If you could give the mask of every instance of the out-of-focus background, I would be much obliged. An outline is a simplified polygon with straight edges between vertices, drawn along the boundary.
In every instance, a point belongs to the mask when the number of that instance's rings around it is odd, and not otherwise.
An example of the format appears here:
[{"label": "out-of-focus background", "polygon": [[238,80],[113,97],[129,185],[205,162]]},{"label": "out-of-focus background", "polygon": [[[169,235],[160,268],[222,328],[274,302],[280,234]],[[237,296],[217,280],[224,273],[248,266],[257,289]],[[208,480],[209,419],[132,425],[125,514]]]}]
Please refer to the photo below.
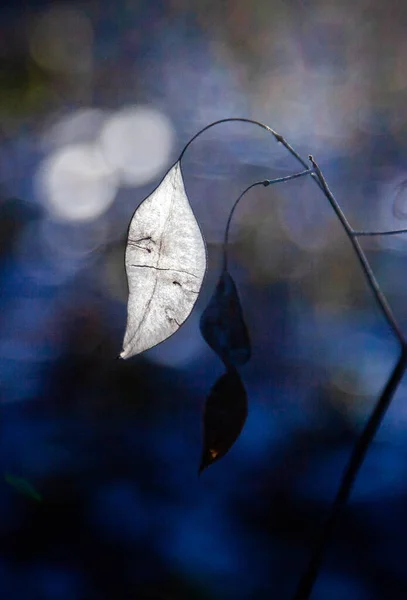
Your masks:
[{"label": "out-of-focus background", "polygon": [[[213,120],[239,116],[264,121],[286,137],[303,155],[314,154],[353,226],[361,230],[406,227],[407,205],[407,12],[402,2],[366,0],[351,2],[287,0],[165,0],[89,0],[55,3],[11,0],[1,5],[0,33],[0,379],[1,383],[0,598],[10,600],[290,600],[352,447],[396,359],[398,346],[374,303],[347,240],[329,206],[312,181],[297,180],[275,188],[255,188],[238,207],[231,230],[231,270],[238,287],[253,345],[252,361],[240,371],[249,396],[249,416],[241,437],[226,457],[197,477],[201,448],[201,413],[208,392],[223,367],[199,335],[198,322],[218,279],[223,228],[234,199],[251,182],[299,171],[295,161],[264,131],[249,124],[224,124],[205,133],[190,146],[183,163],[187,193],[208,243],[209,270],[193,314],[179,332],[158,347],[127,361],[117,361],[125,328],[127,288],[124,270],[124,245],[129,219],[143,198],[153,190],[191,136]],[[312,600],[394,600],[407,598],[407,401],[404,381],[368,456],[313,593]],[[406,292],[407,237],[364,239],[363,246],[403,328],[407,332]]]}]

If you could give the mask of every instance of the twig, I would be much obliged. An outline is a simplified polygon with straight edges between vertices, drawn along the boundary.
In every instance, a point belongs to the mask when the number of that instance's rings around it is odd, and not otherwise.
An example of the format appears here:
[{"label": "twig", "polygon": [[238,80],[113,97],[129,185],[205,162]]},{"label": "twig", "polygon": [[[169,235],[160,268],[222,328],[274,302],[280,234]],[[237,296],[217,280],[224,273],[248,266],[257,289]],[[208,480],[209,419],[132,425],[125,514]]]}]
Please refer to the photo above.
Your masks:
[{"label": "twig", "polygon": [[376,231],[353,231],[352,235],[356,237],[367,236],[380,236],[395,235],[400,234],[407,233],[407,228],[403,229],[392,230]]},{"label": "twig", "polygon": [[314,167],[315,173],[321,184],[322,190],[327,198],[341,223],[356,253],[357,257],[371,289],[382,312],[400,343],[402,347],[406,345],[404,337],[398,325],[386,298],[379,285],[376,279],[365,255],[359,243],[354,234],[354,231],[348,222],[344,214],[329,188],[321,171],[314,159],[311,155],[309,158],[311,163]]}]

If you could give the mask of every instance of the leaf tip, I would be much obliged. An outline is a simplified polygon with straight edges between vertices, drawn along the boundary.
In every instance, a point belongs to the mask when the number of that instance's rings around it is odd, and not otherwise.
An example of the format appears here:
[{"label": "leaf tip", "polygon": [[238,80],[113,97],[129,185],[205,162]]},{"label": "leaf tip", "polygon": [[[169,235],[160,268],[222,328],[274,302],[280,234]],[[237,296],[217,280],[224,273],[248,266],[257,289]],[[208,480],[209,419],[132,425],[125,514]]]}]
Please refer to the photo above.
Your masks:
[{"label": "leaf tip", "polygon": [[198,476],[200,476],[204,470],[208,468],[212,463],[211,459],[206,455],[208,454],[204,454],[201,459],[201,462],[198,471]]}]

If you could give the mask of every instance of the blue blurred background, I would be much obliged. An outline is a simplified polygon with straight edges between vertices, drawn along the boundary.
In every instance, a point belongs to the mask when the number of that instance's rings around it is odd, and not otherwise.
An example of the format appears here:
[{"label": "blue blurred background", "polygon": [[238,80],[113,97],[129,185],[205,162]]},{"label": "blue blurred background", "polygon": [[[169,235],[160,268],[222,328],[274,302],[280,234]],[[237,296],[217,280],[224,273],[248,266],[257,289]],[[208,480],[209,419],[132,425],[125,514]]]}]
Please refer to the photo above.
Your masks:
[{"label": "blue blurred background", "polygon": [[[129,361],[116,361],[125,329],[127,290],[124,268],[124,246],[128,223],[139,202],[155,187],[190,137],[214,119],[241,116],[264,121],[283,135],[303,154],[314,154],[353,226],[361,230],[406,227],[407,129],[407,12],[402,2],[270,0],[72,1],[66,4],[27,1],[2,3],[0,30],[0,429],[0,599],[11,600],[289,600],[355,441],[396,360],[397,345],[373,301],[348,242],[327,203],[312,182],[302,179],[275,188],[255,188],[238,207],[231,230],[231,270],[238,287],[253,345],[252,361],[240,371],[249,396],[249,415],[243,433],[228,455],[197,478],[201,447],[201,414],[208,391],[223,369],[199,335],[198,322],[219,276],[223,230],[234,199],[249,183],[301,170],[267,132],[247,124],[224,124],[205,133],[189,148],[184,160],[185,183],[190,200],[208,242],[209,269],[195,311],[180,331],[161,345]],[[402,600],[407,598],[407,423],[406,386],[403,382],[366,460],[333,544],[329,549],[311,600]],[[364,239],[363,246],[405,332],[407,324],[405,272],[407,237]],[[42,497],[41,502],[10,483],[10,476],[29,482]]]}]

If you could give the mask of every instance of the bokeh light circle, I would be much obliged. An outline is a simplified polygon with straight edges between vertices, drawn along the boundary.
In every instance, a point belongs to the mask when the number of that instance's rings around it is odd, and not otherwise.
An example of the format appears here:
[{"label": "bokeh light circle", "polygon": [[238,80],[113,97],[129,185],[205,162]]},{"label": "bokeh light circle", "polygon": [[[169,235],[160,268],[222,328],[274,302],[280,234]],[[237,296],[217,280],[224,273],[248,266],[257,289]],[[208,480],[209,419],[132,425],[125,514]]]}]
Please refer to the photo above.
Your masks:
[{"label": "bokeh light circle", "polygon": [[51,215],[59,220],[72,221],[86,221],[95,219],[102,215],[111,205],[116,194],[117,187],[116,178],[104,160],[98,148],[92,145],[79,144],[66,147],[57,151],[43,162],[37,175],[37,191],[44,202]]},{"label": "bokeh light circle", "polygon": [[101,149],[107,161],[118,173],[122,182],[127,185],[134,186],[140,186],[150,182],[168,166],[174,141],[174,131],[170,120],[162,113],[152,108],[139,106],[125,108],[114,114],[106,123],[102,129],[100,140]]}]

